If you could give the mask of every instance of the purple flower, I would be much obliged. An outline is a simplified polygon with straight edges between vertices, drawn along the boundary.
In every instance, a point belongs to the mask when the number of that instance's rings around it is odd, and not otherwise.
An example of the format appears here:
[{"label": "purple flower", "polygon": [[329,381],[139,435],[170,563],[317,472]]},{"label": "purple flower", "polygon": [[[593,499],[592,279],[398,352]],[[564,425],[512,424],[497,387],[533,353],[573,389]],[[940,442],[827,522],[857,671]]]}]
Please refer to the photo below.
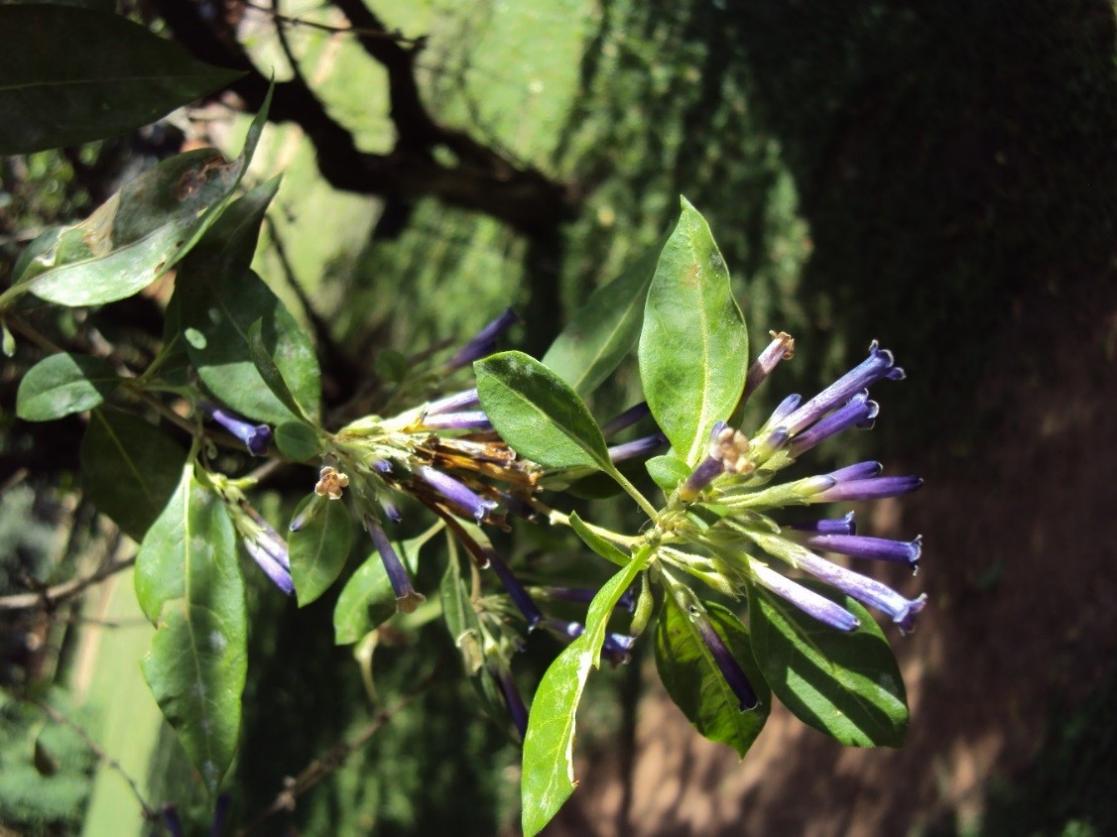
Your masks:
[{"label": "purple flower", "polygon": [[752,568],[755,579],[759,584],[792,604],[815,619],[842,631],[849,632],[859,627],[861,621],[847,610],[829,599],[791,580],[763,564],[753,563]]},{"label": "purple flower", "polygon": [[858,480],[863,480],[878,476],[883,470],[883,465],[876,461],[864,461],[833,471],[828,475],[837,482],[844,482]]},{"label": "purple flower", "polygon": [[260,457],[266,455],[272,434],[271,428],[266,424],[253,424],[217,406],[208,404],[203,406],[203,410],[210,418],[243,443],[252,455]]},{"label": "purple flower", "polygon": [[432,488],[453,508],[480,523],[490,511],[496,508],[498,504],[494,501],[481,497],[463,483],[435,469],[425,465],[420,465],[415,470],[415,474],[424,482]]},{"label": "purple flower", "polygon": [[911,541],[905,541],[848,534],[806,534],[795,539],[806,545],[819,550],[834,552],[858,558],[907,563],[913,567],[917,566],[920,557],[922,545],[922,535],[918,536]]},{"label": "purple flower", "polygon": [[700,614],[695,622],[704,642],[709,649],[723,677],[736,696],[741,711],[751,710],[758,705],[758,699],[745,673],[716,630],[705,614]]},{"label": "purple flower", "polygon": [[580,636],[584,631],[584,627],[581,622],[564,620],[554,617],[545,617],[539,625],[560,639],[568,642]]},{"label": "purple flower", "polygon": [[802,398],[800,394],[791,394],[784,398],[769,417],[765,423],[764,427],[769,428],[774,428],[781,425],[782,422],[797,409],[801,402]]},{"label": "purple flower", "polygon": [[422,420],[422,426],[440,430],[492,430],[492,425],[487,415],[483,411],[478,410],[474,411],[448,412],[434,415],[428,414]]},{"label": "purple flower", "polygon": [[295,592],[290,570],[290,564],[287,544],[265,520],[253,511],[248,511],[259,529],[254,537],[248,536],[242,537],[242,541],[248,554],[273,583],[288,596]]},{"label": "purple flower", "polygon": [[784,423],[794,436],[818,420],[829,411],[848,400],[855,394],[881,379],[902,380],[904,376],[903,370],[895,365],[892,352],[879,348],[878,342],[874,340],[870,345],[868,357],[862,362],[789,415]]},{"label": "purple flower", "polygon": [[380,495],[377,499],[387,518],[396,524],[402,522],[402,514],[393,500],[386,496]]},{"label": "purple flower", "polygon": [[856,394],[840,408],[830,413],[791,440],[790,453],[793,458],[797,458],[803,453],[816,446],[824,440],[855,425],[861,427],[871,427],[879,411],[879,405],[868,398],[868,390]]},{"label": "purple flower", "polygon": [[923,482],[921,478],[913,476],[899,476],[897,477],[882,477],[841,481],[809,497],[808,502],[835,502],[869,500],[901,495],[915,490],[921,486]]},{"label": "purple flower", "polygon": [[669,442],[664,434],[657,432],[650,435],[638,438],[628,442],[608,447],[611,461],[615,464],[628,460],[644,457],[666,446]]},{"label": "purple flower", "polygon": [[393,473],[393,464],[388,460],[380,459],[373,462],[373,468],[378,472],[385,475]]},{"label": "purple flower", "polygon": [[795,558],[798,567],[864,604],[886,613],[905,633],[913,629],[916,615],[926,606],[926,594],[910,600],[878,581],[840,566],[810,552],[804,551]]},{"label": "purple flower", "polygon": [[631,653],[636,641],[635,637],[621,633],[609,632],[605,638],[601,653],[613,666],[627,664],[631,657]]},{"label": "purple flower", "polygon": [[608,421],[602,427],[602,433],[606,438],[638,422],[651,412],[647,402],[639,402]]},{"label": "purple flower", "polygon": [[528,716],[528,711],[512,676],[511,671],[504,667],[490,666],[489,671],[500,688],[510,716],[522,740],[526,735]]},{"label": "purple flower", "polygon": [[542,623],[544,618],[541,612],[530,595],[501,557],[491,550],[485,550],[490,565],[501,581],[507,593],[524,617],[530,630]]},{"label": "purple flower", "polygon": [[443,413],[461,411],[479,404],[479,397],[476,387],[430,402],[427,406],[426,411],[427,416]]},{"label": "purple flower", "polygon": [[363,518],[365,527],[379,554],[396,598],[397,607],[400,612],[407,613],[413,612],[426,598],[415,590],[410,575],[392,546],[380,524],[369,514]]},{"label": "purple flower", "polygon": [[840,519],[823,519],[802,523],[789,524],[787,528],[799,531],[820,534],[830,534],[851,535],[855,534],[856,528],[854,520],[854,512],[850,511]]},{"label": "purple flower", "polygon": [[451,358],[447,365],[447,370],[454,370],[471,363],[491,353],[496,344],[497,338],[520,318],[509,308],[483,328]]},{"label": "purple flower", "polygon": [[794,354],[794,340],[788,333],[771,331],[772,340],[753,363],[748,370],[743,394],[738,405],[738,410],[770,374],[782,360],[792,358]]}]

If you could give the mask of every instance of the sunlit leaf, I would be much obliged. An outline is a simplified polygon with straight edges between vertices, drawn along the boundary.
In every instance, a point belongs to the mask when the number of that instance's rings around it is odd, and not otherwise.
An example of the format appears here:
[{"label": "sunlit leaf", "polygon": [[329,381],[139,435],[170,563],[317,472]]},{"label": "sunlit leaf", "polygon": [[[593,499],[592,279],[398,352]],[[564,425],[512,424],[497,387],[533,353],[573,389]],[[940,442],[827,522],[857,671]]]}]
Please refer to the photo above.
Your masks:
[{"label": "sunlit leaf", "polygon": [[46,421],[97,407],[115,388],[120,380],[111,364],[104,359],[88,356],[57,352],[38,362],[22,378],[17,392],[16,411],[19,418],[29,421]]},{"label": "sunlit leaf", "polygon": [[[304,606],[317,599],[336,579],[345,565],[353,539],[353,523],[343,501],[328,501],[304,526],[289,535],[288,543],[292,577],[299,606]],[[303,505],[313,500],[316,495],[312,494],[303,501]]]},{"label": "sunlit leaf", "polygon": [[703,216],[683,197],[681,215],[660,256],[648,293],[639,347],[639,364],[644,393],[654,418],[680,457],[691,467],[698,462],[715,421],[728,419],[742,395],[748,364],[746,327],[740,310],[732,295],[727,267]]}]

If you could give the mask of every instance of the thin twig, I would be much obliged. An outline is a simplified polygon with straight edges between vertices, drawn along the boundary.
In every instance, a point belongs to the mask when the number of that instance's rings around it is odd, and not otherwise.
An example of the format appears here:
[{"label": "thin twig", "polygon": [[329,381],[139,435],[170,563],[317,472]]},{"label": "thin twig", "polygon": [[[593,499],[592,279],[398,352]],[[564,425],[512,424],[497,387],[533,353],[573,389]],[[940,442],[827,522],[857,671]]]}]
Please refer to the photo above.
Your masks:
[{"label": "thin twig", "polygon": [[124,769],[117,760],[109,756],[97,743],[83,727],[46,703],[36,698],[25,698],[28,702],[34,705],[47,715],[52,721],[69,727],[79,735],[97,758],[109,768],[118,772],[128,785],[132,793],[140,805],[146,820],[155,820],[159,814],[145,801],[136,782]]},{"label": "thin twig", "polygon": [[408,37],[397,31],[393,32],[378,28],[349,26],[341,27],[300,18],[292,17],[281,14],[274,7],[270,8],[257,4],[248,0],[243,0],[243,5],[247,8],[270,15],[278,22],[295,27],[303,27],[315,29],[333,34],[351,34],[364,37],[382,38],[406,45],[415,45],[419,39]]},{"label": "thin twig", "polygon": [[294,810],[297,798],[303,795],[344,763],[348,757],[366,744],[401,711],[423,694],[434,683],[442,665],[437,663],[433,670],[412,692],[392,706],[380,711],[352,740],[339,742],[321,756],[314,759],[295,776],[286,778],[283,787],[268,806],[238,832],[238,837],[243,837],[259,829],[261,825],[274,815],[285,811],[289,812]]},{"label": "thin twig", "polygon": [[22,610],[37,607],[49,610],[66,601],[79,595],[92,586],[132,566],[136,559],[132,557],[115,561],[103,567],[91,575],[61,583],[37,592],[17,594],[0,597],[0,610]]}]

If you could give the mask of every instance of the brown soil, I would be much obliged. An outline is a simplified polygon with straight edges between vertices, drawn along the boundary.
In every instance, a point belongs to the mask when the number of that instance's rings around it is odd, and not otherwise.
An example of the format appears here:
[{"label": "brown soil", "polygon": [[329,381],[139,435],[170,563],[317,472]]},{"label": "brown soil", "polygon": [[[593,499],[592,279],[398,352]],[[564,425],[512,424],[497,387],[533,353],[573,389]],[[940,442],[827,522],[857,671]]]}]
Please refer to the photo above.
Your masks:
[{"label": "brown soil", "polygon": [[889,578],[909,594],[924,589],[932,600],[914,637],[895,639],[913,710],[907,745],[901,750],[846,750],[777,708],[754,749],[741,764],[730,750],[698,738],[658,684],[653,665],[644,669],[645,695],[638,706],[633,769],[624,777],[619,758],[605,752],[582,758],[576,770],[582,786],[552,828],[552,834],[766,834],[843,835],[903,834],[945,817],[967,824],[981,814],[991,776],[1011,776],[1034,758],[1056,706],[1080,701],[1113,667],[1117,645],[1117,548],[1115,542],[1117,451],[1117,295],[1112,287],[1083,287],[1076,300],[1049,294],[1016,303],[1010,328],[987,347],[994,361],[970,415],[957,415],[958,426],[994,426],[970,446],[944,443],[942,450],[928,450],[907,464],[928,479],[923,491],[898,503],[863,510],[874,532],[926,534],[923,568],[917,579]]}]

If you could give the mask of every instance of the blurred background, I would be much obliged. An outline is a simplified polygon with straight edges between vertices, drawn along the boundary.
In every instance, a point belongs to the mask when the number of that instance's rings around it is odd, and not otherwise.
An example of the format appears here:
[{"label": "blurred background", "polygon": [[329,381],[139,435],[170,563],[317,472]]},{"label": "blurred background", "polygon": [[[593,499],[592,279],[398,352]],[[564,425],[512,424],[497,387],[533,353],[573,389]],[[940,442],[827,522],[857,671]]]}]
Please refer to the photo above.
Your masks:
[{"label": "blurred background", "polygon": [[[273,72],[281,87],[249,180],[284,174],[254,265],[317,339],[329,403],[339,403],[374,372],[372,358],[386,347],[406,353],[470,333],[510,304],[525,318],[508,343],[540,354],[583,298],[660,240],[685,194],[707,217],[732,272],[756,350],[770,328],[794,333],[798,350],[752,406],[757,415],[789,391],[812,392],[861,356],[872,337],[895,351],[909,380],[881,387],[878,429],[820,448],[821,459],[844,464],[863,454],[927,479],[922,492],[859,512],[873,534],[926,537],[920,576],[887,578],[906,592],[927,591],[931,602],[915,636],[894,639],[913,709],[907,745],[901,750],[847,750],[777,709],[746,761],[698,737],[663,691],[643,645],[629,665],[593,678],[579,716],[578,791],[548,834],[1117,834],[1117,526],[1117,237],[1117,19],[1107,0],[911,4],[868,0],[769,3],[609,0],[311,2],[266,5],[159,0],[131,10],[216,64],[249,61],[260,71],[229,93],[120,140],[0,161],[0,280],[5,284],[20,250],[42,227],[83,217],[127,179],[165,156],[204,142],[236,151],[265,78]],[[257,834],[518,833],[518,745],[481,710],[441,625],[382,636],[374,667],[379,704],[369,700],[351,648],[333,646],[333,592],[301,611],[253,575],[250,660],[242,750],[229,779],[235,822],[248,824],[310,760],[356,734],[420,682],[434,682],[289,811],[266,821]],[[171,802],[195,825],[210,817],[183,755],[144,684],[137,664],[151,636],[124,573],[55,608],[0,609],[0,833],[120,835],[154,833],[123,773],[152,808]],[[19,596],[82,575],[135,550],[76,490],[80,420],[24,425],[11,414],[19,378],[38,355],[23,347],[0,375],[0,597]],[[53,314],[63,332],[97,316],[99,329],[123,344],[157,340],[170,281],[102,312]],[[571,540],[546,532],[521,532],[505,545],[529,575],[551,561],[585,560]],[[639,398],[635,363],[626,364],[592,407],[603,417]],[[558,646],[533,636],[518,676],[528,694]],[[268,500],[272,517],[308,488],[306,472],[276,480]],[[598,519],[622,513],[594,503]]]}]

